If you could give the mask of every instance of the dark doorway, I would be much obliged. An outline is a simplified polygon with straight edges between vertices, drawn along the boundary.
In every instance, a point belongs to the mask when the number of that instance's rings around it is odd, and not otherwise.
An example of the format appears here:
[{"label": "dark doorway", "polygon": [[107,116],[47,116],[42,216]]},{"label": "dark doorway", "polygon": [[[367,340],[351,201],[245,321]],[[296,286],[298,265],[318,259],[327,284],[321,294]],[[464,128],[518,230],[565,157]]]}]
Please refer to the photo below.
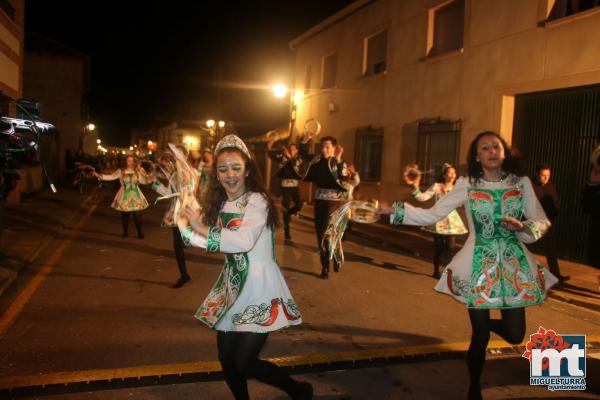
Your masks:
[{"label": "dark doorway", "polygon": [[552,179],[556,185],[561,202],[561,211],[555,225],[559,239],[559,254],[561,258],[584,263],[588,262],[590,225],[589,217],[584,214],[580,200],[581,191],[589,173],[589,160],[591,152],[600,139],[600,85],[572,88],[524,94],[515,96],[515,110],[513,144],[522,152],[529,175],[533,178],[536,164],[549,164],[553,170]]}]

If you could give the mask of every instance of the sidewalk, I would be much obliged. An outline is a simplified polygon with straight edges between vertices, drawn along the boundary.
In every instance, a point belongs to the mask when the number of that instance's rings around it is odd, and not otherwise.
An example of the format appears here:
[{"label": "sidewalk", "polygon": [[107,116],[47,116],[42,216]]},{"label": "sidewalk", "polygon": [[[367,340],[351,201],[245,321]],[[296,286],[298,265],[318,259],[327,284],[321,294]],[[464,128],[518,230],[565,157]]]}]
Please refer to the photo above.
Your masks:
[{"label": "sidewalk", "polygon": [[[397,226],[391,225],[386,221],[379,221],[373,224],[365,224],[353,223],[351,232],[347,235],[349,239],[356,238],[369,241],[369,245],[392,248],[401,254],[429,261],[433,260],[433,241],[431,235],[417,227],[407,226]],[[590,266],[566,260],[559,260],[561,272],[570,276],[570,280],[554,287],[549,293],[549,297],[600,312],[600,271]],[[299,215],[303,219],[314,220],[314,205],[305,203]],[[464,235],[457,240],[457,247],[461,246],[468,235]],[[544,256],[536,255],[542,266],[547,264]]]},{"label": "sidewalk", "polygon": [[94,193],[91,189],[82,194],[63,185],[55,195],[46,187],[40,192],[22,197],[20,203],[6,207],[5,223],[0,242],[0,296],[6,291],[17,278],[20,271],[35,260],[51,241],[59,235],[63,228],[73,222],[85,201],[91,200]]}]

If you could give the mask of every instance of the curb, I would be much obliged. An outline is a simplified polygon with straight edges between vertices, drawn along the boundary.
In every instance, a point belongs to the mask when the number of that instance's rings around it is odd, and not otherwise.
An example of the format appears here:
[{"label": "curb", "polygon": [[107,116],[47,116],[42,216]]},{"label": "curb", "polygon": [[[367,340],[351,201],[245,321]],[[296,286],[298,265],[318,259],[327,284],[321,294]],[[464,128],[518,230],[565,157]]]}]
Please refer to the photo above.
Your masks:
[{"label": "curb", "polygon": [[[220,363],[216,361],[202,361],[189,363],[138,366],[121,368],[75,371],[67,371],[44,374],[8,377],[0,377],[0,393],[10,398],[16,398],[40,395],[51,395],[137,387],[191,383],[222,380],[223,376]],[[469,346],[469,342],[443,343],[425,345],[414,345],[365,350],[265,358],[293,374],[300,374],[362,368],[379,367],[409,363],[438,361],[464,358]],[[500,340],[491,340],[486,351],[490,357],[521,357],[525,349],[525,343],[512,345]],[[600,349],[600,336],[589,336],[587,343],[587,351],[595,353]]]}]

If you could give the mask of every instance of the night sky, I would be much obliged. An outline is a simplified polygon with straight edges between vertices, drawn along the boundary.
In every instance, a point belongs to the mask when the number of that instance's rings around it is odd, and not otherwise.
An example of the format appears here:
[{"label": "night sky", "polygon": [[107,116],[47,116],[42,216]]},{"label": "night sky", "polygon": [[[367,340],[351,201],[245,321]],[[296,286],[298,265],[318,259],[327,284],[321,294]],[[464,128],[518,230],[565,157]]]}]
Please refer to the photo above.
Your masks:
[{"label": "night sky", "polygon": [[91,56],[91,79],[88,98],[91,106],[91,119],[98,127],[100,136],[110,145],[128,145],[131,128],[142,129],[184,119],[201,119],[214,115],[215,119],[232,120],[239,134],[250,135],[263,133],[287,121],[288,106],[273,99],[272,92],[259,88],[278,82],[292,83],[293,54],[287,46],[291,39],[352,2],[352,0],[288,0],[202,1],[198,0],[158,2],[122,1],[68,1],[26,0],[26,31],[42,34]]}]

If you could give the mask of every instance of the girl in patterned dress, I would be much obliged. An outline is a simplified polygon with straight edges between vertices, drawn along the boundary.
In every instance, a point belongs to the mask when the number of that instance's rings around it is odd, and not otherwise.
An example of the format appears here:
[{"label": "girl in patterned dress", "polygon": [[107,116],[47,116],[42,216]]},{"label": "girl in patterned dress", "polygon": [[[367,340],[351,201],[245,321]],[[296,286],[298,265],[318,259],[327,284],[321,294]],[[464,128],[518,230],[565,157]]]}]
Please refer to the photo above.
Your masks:
[{"label": "girl in patterned dress", "polygon": [[[525,334],[525,307],[542,304],[549,288],[559,280],[541,266],[523,244],[537,241],[551,225],[535,195],[530,179],[521,173],[518,161],[506,143],[497,133],[486,131],[479,134],[471,144],[467,158],[469,176],[458,179],[453,190],[444,196],[431,209],[422,209],[398,201],[391,207],[382,203],[379,210],[383,214],[390,213],[390,222],[394,224],[421,225],[430,225],[438,221],[460,206],[465,206],[470,234],[462,249],[452,259],[435,288],[466,304],[472,328],[472,334],[467,360],[470,378],[469,399],[481,399],[480,376],[484,365],[486,349],[492,331],[512,344],[520,344]],[[490,309],[500,310],[502,319],[490,319]]]},{"label": "girl in patterned dress", "polygon": [[[434,259],[433,257],[434,270],[432,276],[436,279],[441,278],[440,267],[443,259],[448,256],[453,252],[455,245],[455,236],[468,233],[461,218],[456,210],[453,210],[444,218],[430,226],[423,227],[424,230],[432,233],[434,241]],[[436,202],[453,189],[456,179],[456,170],[452,165],[447,163],[442,166],[442,173],[439,179],[424,192],[420,192],[420,183],[421,177],[419,174],[413,182],[405,174],[405,179],[408,184],[414,187],[413,195],[415,199],[421,202],[425,202],[434,197]]]},{"label": "girl in patterned dress", "polygon": [[132,214],[139,239],[145,238],[142,232],[142,220],[140,212],[148,207],[148,203],[139,186],[141,184],[149,184],[153,182],[154,177],[149,175],[137,164],[135,159],[132,155],[128,155],[124,161],[124,165],[110,174],[94,174],[99,179],[105,181],[119,180],[121,185],[111,205],[112,208],[121,212],[121,219],[123,230],[122,237],[127,237],[130,216]]},{"label": "girl in patterned dress", "polygon": [[272,200],[265,190],[256,165],[242,140],[234,135],[227,135],[217,145],[207,193],[202,213],[186,207],[177,219],[184,243],[197,247],[206,248],[207,252],[222,252],[225,256],[225,265],[215,285],[196,313],[196,318],[217,331],[217,346],[226,381],[236,400],[248,399],[247,378],[254,378],[283,390],[293,399],[312,399],[313,388],[309,383],[297,382],[275,364],[258,358],[270,332],[301,323],[301,316],[275,259],[274,238],[274,229],[277,223],[277,212]]}]

